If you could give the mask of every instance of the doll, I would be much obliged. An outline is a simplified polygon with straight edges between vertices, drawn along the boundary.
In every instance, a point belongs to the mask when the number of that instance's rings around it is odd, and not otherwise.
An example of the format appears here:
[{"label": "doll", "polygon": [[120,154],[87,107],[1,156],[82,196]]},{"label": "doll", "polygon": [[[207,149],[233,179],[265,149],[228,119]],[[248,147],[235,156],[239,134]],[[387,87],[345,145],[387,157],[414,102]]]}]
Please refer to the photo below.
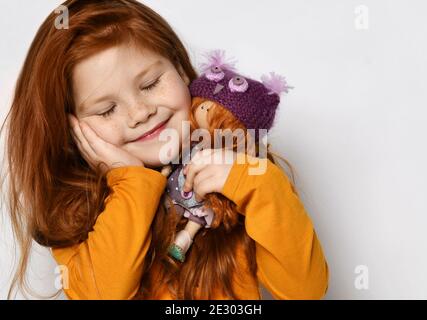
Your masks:
[{"label": "doll", "polygon": [[[245,133],[243,142],[259,147],[261,137],[258,133],[259,128],[269,130],[272,126],[276,110],[280,101],[280,93],[293,87],[288,86],[284,78],[271,72],[269,76],[262,76],[262,82],[254,80],[237,73],[233,62],[226,61],[224,51],[215,50],[207,55],[208,62],[201,65],[202,75],[190,84],[190,92],[192,96],[192,106],[190,114],[191,130],[202,128],[206,129],[215,140],[215,129],[242,129]],[[186,253],[189,249],[197,232],[202,228],[216,228],[220,221],[213,222],[216,214],[206,201],[197,201],[192,191],[187,193],[182,190],[185,182],[185,177],[183,173],[184,165],[176,166],[168,179],[166,194],[172,199],[176,213],[189,219],[186,227],[177,233],[174,242],[169,248],[169,255],[184,263]],[[213,193],[207,197],[210,203],[223,203],[222,207],[233,208],[230,204],[224,203],[231,201],[221,195]],[[211,145],[191,144],[189,155],[184,158],[184,163],[187,163],[196,152],[204,147],[213,148],[211,140]],[[248,131],[248,129],[254,129],[255,135]],[[237,145],[233,143],[233,150]]]},{"label": "doll", "polygon": [[[176,213],[187,218],[189,220],[184,230],[177,233],[174,243],[169,247],[169,254],[176,259],[184,263],[186,252],[192,244],[194,236],[201,227],[210,228],[214,215],[212,210],[204,205],[204,201],[197,201],[195,195],[192,191],[188,192],[184,192],[183,189],[185,181],[185,177],[183,171],[185,164],[177,166],[168,178],[166,192],[171,199]],[[188,163],[191,158],[190,155],[193,155],[199,149],[198,145],[192,144],[191,152],[183,159],[183,163]]]}]

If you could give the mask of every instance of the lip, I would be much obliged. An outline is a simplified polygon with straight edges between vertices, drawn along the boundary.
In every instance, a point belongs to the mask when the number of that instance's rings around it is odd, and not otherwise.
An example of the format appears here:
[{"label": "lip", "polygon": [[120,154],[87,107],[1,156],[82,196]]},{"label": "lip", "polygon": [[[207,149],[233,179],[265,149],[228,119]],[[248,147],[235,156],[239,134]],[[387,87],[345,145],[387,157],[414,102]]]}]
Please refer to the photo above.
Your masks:
[{"label": "lip", "polygon": [[166,125],[170,119],[169,117],[168,119],[162,122],[157,125],[152,129],[148,131],[138,138],[130,142],[141,142],[145,141],[150,140],[158,136],[163,129],[165,129]]}]

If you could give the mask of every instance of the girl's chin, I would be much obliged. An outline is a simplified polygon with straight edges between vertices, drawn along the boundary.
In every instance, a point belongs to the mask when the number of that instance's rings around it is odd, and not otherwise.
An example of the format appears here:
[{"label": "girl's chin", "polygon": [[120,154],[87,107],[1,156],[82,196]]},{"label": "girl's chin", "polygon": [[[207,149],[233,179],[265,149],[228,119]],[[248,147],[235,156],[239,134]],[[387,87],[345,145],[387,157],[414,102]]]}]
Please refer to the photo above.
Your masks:
[{"label": "girl's chin", "polygon": [[154,153],[158,156],[152,158],[142,157],[144,156],[138,157],[142,162],[143,162],[146,167],[151,168],[157,169],[169,164],[175,160],[178,157],[179,153],[179,148],[174,148],[168,151],[164,150],[160,151]]},{"label": "girl's chin", "polygon": [[149,168],[156,169],[160,168],[166,165],[168,163],[165,163],[165,164],[158,159],[141,159],[141,160],[144,164],[144,166]]},{"label": "girl's chin", "polygon": [[164,166],[159,164],[145,163],[147,164],[144,164],[145,167],[150,169],[159,170]]},{"label": "girl's chin", "polygon": [[180,143],[181,141],[181,137],[178,141],[174,142],[170,140],[166,142],[164,141],[153,141],[150,143],[135,143],[135,142],[128,144],[125,148],[125,150],[132,154],[143,162],[146,167],[153,168],[159,168],[165,166],[173,161],[178,158],[180,151],[181,147]]}]

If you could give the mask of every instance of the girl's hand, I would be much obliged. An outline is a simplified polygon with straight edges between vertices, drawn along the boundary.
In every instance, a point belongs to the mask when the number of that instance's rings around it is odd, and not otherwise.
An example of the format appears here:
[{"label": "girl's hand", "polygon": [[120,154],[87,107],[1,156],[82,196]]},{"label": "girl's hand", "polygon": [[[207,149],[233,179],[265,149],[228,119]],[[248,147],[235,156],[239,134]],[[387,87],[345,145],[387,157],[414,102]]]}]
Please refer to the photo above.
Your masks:
[{"label": "girl's hand", "polygon": [[208,193],[216,192],[220,193],[221,192],[236,158],[237,154],[231,150],[221,149],[206,149],[196,152],[190,163],[186,165],[183,172],[186,177],[186,179],[183,190],[187,192],[191,191],[195,192],[197,201],[201,201]]},{"label": "girl's hand", "polygon": [[126,151],[114,145],[107,142],[99,137],[90,127],[87,123],[80,121],[74,116],[70,114],[69,119],[71,127],[71,133],[83,157],[90,166],[94,169],[102,162],[104,162],[99,166],[104,174],[108,171],[114,168],[128,166],[144,166],[143,162]]}]

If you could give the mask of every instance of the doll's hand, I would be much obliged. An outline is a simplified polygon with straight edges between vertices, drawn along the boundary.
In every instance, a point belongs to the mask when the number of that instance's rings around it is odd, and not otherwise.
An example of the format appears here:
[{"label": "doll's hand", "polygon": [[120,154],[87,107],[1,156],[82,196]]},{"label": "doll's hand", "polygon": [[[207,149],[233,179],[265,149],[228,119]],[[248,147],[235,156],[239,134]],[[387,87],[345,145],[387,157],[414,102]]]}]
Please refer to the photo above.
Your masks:
[{"label": "doll's hand", "polygon": [[196,152],[190,163],[186,165],[183,172],[186,177],[186,180],[183,189],[185,193],[193,190],[196,196],[196,200],[200,201],[204,198],[206,194],[214,192],[221,192],[236,158],[237,154],[231,150],[221,149],[206,149]]},{"label": "doll's hand", "polygon": [[69,115],[69,121],[72,129],[71,130],[72,135],[83,157],[90,166],[94,169],[99,165],[103,173],[105,173],[114,168],[128,166],[144,166],[143,162],[126,151],[112,144],[107,142],[98,136],[90,127],[87,123],[80,121],[73,115]]}]

